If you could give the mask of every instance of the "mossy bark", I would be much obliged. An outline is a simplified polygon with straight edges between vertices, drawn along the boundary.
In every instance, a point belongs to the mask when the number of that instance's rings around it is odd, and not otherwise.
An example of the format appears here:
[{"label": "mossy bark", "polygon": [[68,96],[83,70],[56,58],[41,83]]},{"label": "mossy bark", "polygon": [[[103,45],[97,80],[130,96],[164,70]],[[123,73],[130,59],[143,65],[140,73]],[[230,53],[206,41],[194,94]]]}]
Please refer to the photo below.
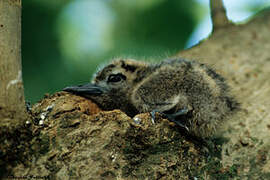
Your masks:
[{"label": "mossy bark", "polygon": [[[192,139],[182,133],[175,124],[158,116],[155,124],[152,123],[150,113],[138,114],[135,121],[119,110],[109,111],[102,111],[92,102],[84,98],[66,93],[60,92],[43,100],[35,105],[32,110],[33,120],[28,128],[33,134],[33,138],[30,142],[31,146],[28,151],[32,152],[25,164],[20,163],[6,173],[6,176],[13,177],[32,177],[36,176],[45,178],[56,179],[81,178],[84,179],[114,179],[118,178],[127,179],[188,179],[201,176],[209,171],[207,163],[210,162],[221,165],[218,159],[221,155],[220,143],[214,144],[210,152],[204,141],[199,139]],[[224,171],[224,174],[229,173]]]}]

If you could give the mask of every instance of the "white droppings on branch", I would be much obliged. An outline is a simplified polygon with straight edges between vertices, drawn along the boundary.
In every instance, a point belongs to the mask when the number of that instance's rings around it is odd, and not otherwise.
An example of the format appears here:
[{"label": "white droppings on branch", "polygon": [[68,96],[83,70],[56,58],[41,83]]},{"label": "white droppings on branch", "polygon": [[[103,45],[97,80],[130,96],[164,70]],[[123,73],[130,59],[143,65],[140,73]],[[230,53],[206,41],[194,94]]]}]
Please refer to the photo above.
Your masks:
[{"label": "white droppings on branch", "polygon": [[139,117],[134,117],[133,119],[136,124],[140,124],[141,120]]},{"label": "white droppings on branch", "polygon": [[42,114],[41,112],[40,119],[43,120],[46,118],[47,115],[47,112],[43,112]]},{"label": "white droppings on branch", "polygon": [[40,120],[39,123],[40,126],[43,126],[44,124],[44,120]]},{"label": "white droppings on branch", "polygon": [[45,111],[50,111],[48,112],[52,111],[52,110],[55,105],[53,102],[52,104],[46,107]]},{"label": "white droppings on branch", "polygon": [[16,79],[11,80],[7,85],[6,89],[8,90],[10,87],[10,86],[14,85],[18,83],[22,83],[22,72],[23,71],[19,70],[18,74],[16,78]]}]

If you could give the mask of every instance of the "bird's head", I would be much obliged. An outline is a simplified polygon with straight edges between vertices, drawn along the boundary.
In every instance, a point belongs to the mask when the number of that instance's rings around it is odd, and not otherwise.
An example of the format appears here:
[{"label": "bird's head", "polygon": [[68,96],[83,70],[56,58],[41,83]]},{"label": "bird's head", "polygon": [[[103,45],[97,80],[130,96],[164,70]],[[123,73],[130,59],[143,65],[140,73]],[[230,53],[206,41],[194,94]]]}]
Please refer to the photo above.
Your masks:
[{"label": "bird's head", "polygon": [[134,108],[129,100],[130,94],[135,85],[143,79],[148,71],[148,64],[144,62],[128,59],[124,60],[115,60],[110,63],[96,73],[93,78],[92,82],[87,84],[74,86],[70,86],[63,89],[65,91],[70,92],[74,94],[88,98],[92,100],[98,104],[105,110],[110,110],[118,108],[130,115],[133,115],[137,113],[135,108]]},{"label": "bird's head", "polygon": [[117,60],[113,61],[108,65],[103,68],[95,74],[93,80],[92,79],[92,84],[101,87],[106,91],[119,91],[123,92],[127,91],[136,85],[141,79],[140,80],[140,75],[141,75],[148,65],[144,62],[132,60],[130,59],[124,60],[120,59],[122,60]]}]

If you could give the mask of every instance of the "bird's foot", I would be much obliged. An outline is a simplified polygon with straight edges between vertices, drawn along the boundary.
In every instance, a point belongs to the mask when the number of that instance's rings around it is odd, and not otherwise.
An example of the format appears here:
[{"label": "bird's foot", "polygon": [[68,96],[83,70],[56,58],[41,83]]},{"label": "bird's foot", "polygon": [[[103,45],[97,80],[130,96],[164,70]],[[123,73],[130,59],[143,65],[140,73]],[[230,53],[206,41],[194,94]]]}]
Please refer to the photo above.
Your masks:
[{"label": "bird's foot", "polygon": [[186,109],[182,109],[178,111],[175,113],[171,114],[160,112],[156,110],[154,110],[150,112],[151,116],[151,120],[154,125],[155,123],[156,115],[155,117],[156,112],[160,113],[161,115],[170,121],[173,122],[179,126],[186,129],[188,132],[189,130],[189,128],[185,125],[181,123],[182,122],[176,120],[176,116],[177,117],[181,115],[186,115],[188,113],[188,109],[184,108]]}]

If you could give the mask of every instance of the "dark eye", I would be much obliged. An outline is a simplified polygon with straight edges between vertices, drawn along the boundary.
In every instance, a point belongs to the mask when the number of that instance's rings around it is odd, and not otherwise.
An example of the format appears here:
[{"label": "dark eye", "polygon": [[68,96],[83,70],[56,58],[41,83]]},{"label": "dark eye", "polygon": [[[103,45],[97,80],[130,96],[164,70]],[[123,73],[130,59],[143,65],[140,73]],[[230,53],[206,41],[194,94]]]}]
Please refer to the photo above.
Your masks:
[{"label": "dark eye", "polygon": [[109,76],[108,81],[109,82],[118,82],[122,80],[125,80],[126,78],[127,77],[120,73],[117,74],[113,74]]}]

